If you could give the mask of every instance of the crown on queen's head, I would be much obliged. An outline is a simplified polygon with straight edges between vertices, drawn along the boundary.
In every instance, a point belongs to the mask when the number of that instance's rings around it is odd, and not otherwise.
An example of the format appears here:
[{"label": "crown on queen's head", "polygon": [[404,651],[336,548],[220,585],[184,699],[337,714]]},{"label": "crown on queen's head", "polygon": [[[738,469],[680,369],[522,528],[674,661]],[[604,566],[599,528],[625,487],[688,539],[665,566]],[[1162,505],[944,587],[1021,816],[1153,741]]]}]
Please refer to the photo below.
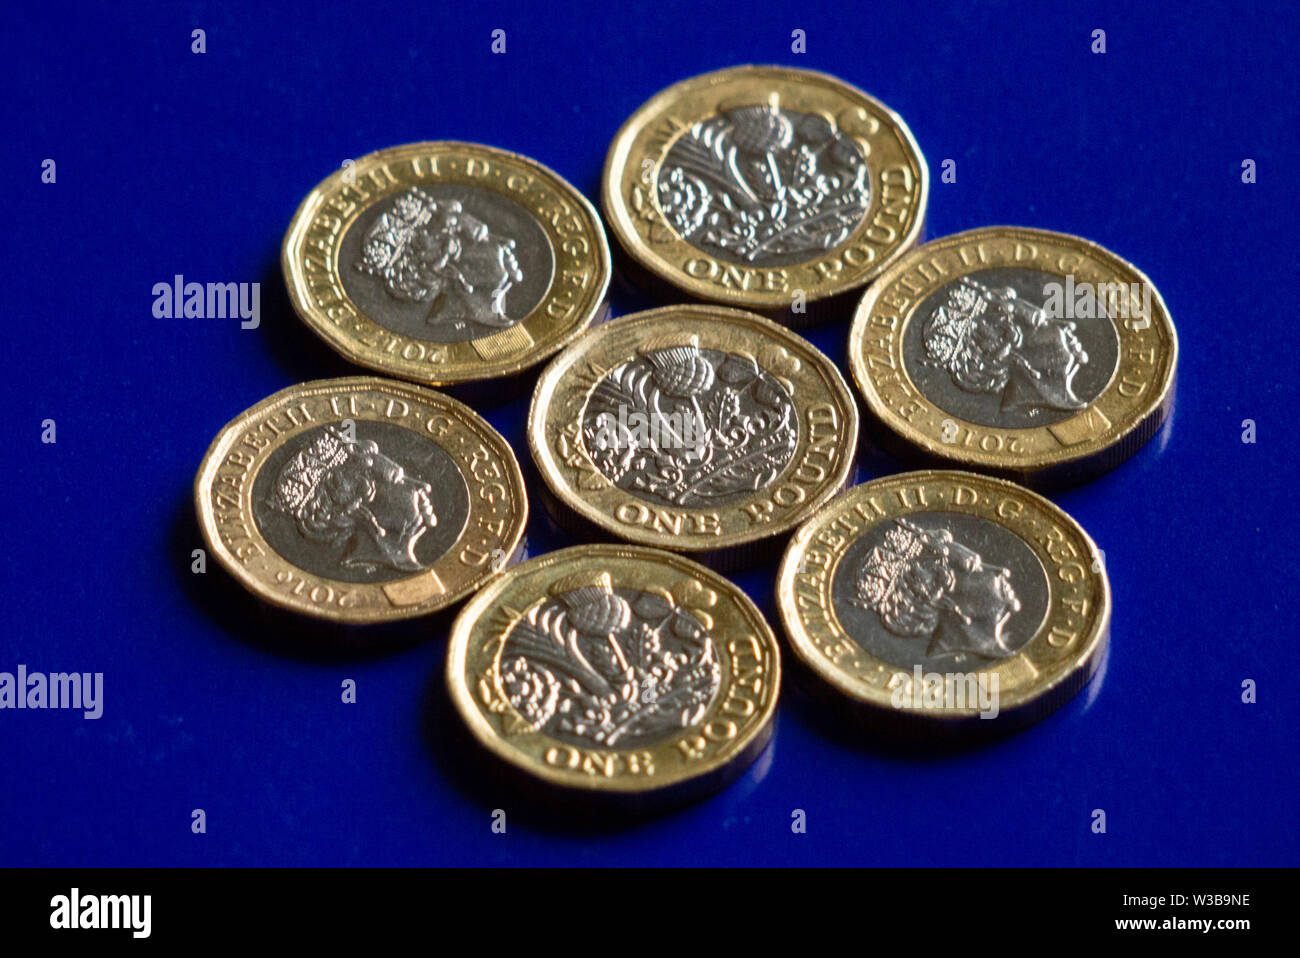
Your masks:
[{"label": "crown on queen's head", "polygon": [[936,309],[925,330],[925,348],[932,358],[940,364],[946,364],[961,351],[975,325],[988,308],[994,297],[990,289],[968,276],[964,276],[949,290],[946,302]]},{"label": "crown on queen's head", "polygon": [[310,501],[319,483],[329,471],[346,462],[352,456],[347,440],[332,427],[327,426],[306,448],[298,453],[281,469],[275,484],[271,505],[280,511],[296,516],[306,503]]},{"label": "crown on queen's head", "polygon": [[895,522],[887,531],[882,544],[872,549],[859,575],[858,584],[859,597],[863,605],[876,608],[883,604],[896,589],[898,580],[916,556],[922,552],[926,544],[926,536],[923,530],[901,520]]},{"label": "crown on queen's head", "polygon": [[359,269],[370,274],[383,274],[400,258],[413,237],[431,218],[437,207],[436,201],[418,187],[412,187],[396,198],[391,209],[380,216],[367,232],[362,247],[362,259],[358,264]]}]

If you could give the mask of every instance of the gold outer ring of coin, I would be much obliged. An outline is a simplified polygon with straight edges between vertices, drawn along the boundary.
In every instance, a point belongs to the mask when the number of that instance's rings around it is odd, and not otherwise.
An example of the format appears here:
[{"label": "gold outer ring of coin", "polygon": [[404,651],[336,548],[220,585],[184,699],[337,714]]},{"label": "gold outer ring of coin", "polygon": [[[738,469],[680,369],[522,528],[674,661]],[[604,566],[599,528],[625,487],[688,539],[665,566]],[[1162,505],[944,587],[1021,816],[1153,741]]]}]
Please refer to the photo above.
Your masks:
[{"label": "gold outer ring of coin", "polygon": [[[970,472],[950,470],[926,470],[888,476],[850,488],[805,525],[791,539],[778,571],[776,595],[784,628],[799,662],[868,724],[893,731],[961,734],[1020,728],[1046,716],[1081,690],[1102,663],[1109,639],[1111,589],[1099,549],[1077,522],[1046,498],[1009,481]],[[915,520],[937,511],[985,518],[1020,538],[1041,565],[1048,591],[1045,616],[1032,637],[1010,656],[975,674],[998,674],[998,712],[991,720],[981,718],[978,707],[916,708],[914,671],[873,654],[850,635],[832,598],[837,571],[853,544],[878,525],[901,517]]]},{"label": "gold outer ring of coin", "polygon": [[[1155,435],[1173,404],[1178,351],[1178,337],[1161,294],[1143,272],[1100,245],[1078,237],[1040,229],[1001,226],[981,228],[930,241],[907,253],[866,291],[855,313],[849,336],[849,364],[858,389],[877,422],[887,428],[880,438],[901,456],[918,456],[928,464],[975,468],[1037,486],[1057,486],[1093,478],[1125,461]],[[997,268],[1028,268],[1093,284],[1123,283],[1125,289],[1150,292],[1150,316],[1140,304],[1114,325],[1118,342],[1117,367],[1103,391],[1083,409],[1063,421],[1025,428],[999,428],[971,422],[940,407],[919,390],[905,364],[904,345],[909,323],[926,321],[917,308],[931,294],[962,275]]]},{"label": "gold outer ring of coin", "polygon": [[[740,588],[706,567],[670,552],[620,544],[587,544],[551,552],[516,565],[476,594],[453,622],[445,675],[451,698],[476,741],[513,768],[565,789],[625,796],[697,794],[720,787],[752,763],[769,739],[780,689],[780,653],[775,636],[759,609]],[[676,717],[673,728],[648,741],[609,745],[545,724],[559,719],[559,711],[527,717],[517,709],[501,680],[506,644],[518,624],[547,623],[564,631],[564,619],[543,617],[549,600],[584,588],[604,601],[611,590],[636,590],[657,604],[649,616],[658,626],[686,624],[699,650],[702,635],[717,666],[717,685],[710,701],[688,700],[698,711],[685,726]],[[548,672],[590,672],[551,652],[546,657]],[[639,612],[631,613],[644,623],[648,619]],[[690,681],[708,683],[697,675]],[[640,599],[627,604],[638,609]]]},{"label": "gold outer ring of coin", "polygon": [[[299,317],[345,359],[389,375],[433,386],[512,376],[546,359],[586,330],[602,309],[612,270],[609,250],[600,219],[590,201],[555,172],[528,157],[479,144],[448,141],[432,141],[397,146],[370,153],[330,175],[308,194],[294,215],[284,239],[281,260],[289,296]],[[365,314],[347,293],[340,275],[340,247],[354,221],[376,203],[411,186],[454,184],[487,190],[507,199],[528,214],[547,238],[554,262],[549,288],[529,314],[499,333],[459,342],[434,342],[390,330]]]},{"label": "gold outer ring of coin", "polygon": [[[369,376],[309,381],[279,391],[239,415],[219,432],[201,463],[193,486],[201,531],[211,553],[250,592],[279,607],[337,623],[364,624],[399,620],[432,613],[455,604],[500,571],[517,554],[529,514],[522,473],[508,444],[486,421],[454,398],[409,384]],[[309,571],[284,558],[267,540],[254,514],[254,489],[260,469],[283,443],[318,426],[348,421],[393,424],[425,437],[449,455],[466,483],[468,510],[459,538],[425,570],[374,583],[345,581]]]},{"label": "gold outer ring of coin", "polygon": [[[556,516],[563,525],[566,509],[603,532],[634,543],[695,554],[715,565],[733,567],[761,558],[757,542],[787,533],[835,495],[847,482],[857,453],[858,405],[838,368],[808,341],[760,315],[713,305],[687,304],[635,313],[606,322],[567,348],[539,376],[528,415],[529,450],[549,490],[561,507]],[[618,486],[595,462],[582,436],[582,418],[596,386],[612,372],[652,348],[675,345],[736,355],[773,378],[790,401],[799,424],[792,452],[772,478],[743,498],[718,506],[674,507],[669,500],[642,498]]]},{"label": "gold outer ring of coin", "polygon": [[[602,204],[613,235],[633,259],[651,274],[696,298],[759,311],[789,310],[798,290],[810,304],[856,288],[873,280],[918,239],[923,229],[928,192],[928,169],[918,145],[902,118],[868,94],[832,76],[813,71],[777,66],[748,65],[729,68],[684,80],[661,91],[635,111],[614,136],[603,174]],[[871,178],[867,209],[847,238],[794,264],[765,269],[724,262],[687,242],[670,224],[657,197],[657,176],[672,147],[693,124],[714,117],[728,104],[770,105],[775,97],[780,109],[818,115],[829,121],[834,131],[851,139],[865,159]]]}]

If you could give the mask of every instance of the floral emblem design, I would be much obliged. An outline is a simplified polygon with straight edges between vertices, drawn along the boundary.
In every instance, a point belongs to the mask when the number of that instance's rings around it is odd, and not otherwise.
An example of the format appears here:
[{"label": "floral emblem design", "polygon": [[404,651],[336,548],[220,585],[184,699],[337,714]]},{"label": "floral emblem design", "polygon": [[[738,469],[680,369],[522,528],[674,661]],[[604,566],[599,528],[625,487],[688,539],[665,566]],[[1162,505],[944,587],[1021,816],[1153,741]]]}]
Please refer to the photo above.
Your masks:
[{"label": "floral emblem design", "polygon": [[696,247],[733,262],[765,262],[776,256],[814,254],[842,243],[860,223],[869,206],[868,168],[861,148],[826,115],[782,110],[774,93],[766,103],[721,104],[719,116],[695,123],[675,142],[664,159],[656,181],[658,205],[674,231]]},{"label": "floral emblem design", "polygon": [[798,427],[790,382],[778,373],[798,371],[799,360],[780,347],[768,347],[756,357],[699,348],[698,337],[688,336],[678,340],[659,340],[642,347],[637,358],[608,372],[594,387],[583,413],[582,437],[588,456],[604,476],[621,488],[656,501],[686,507],[703,506],[759,489],[776,478],[792,458],[797,443]]},{"label": "floral emblem design", "polygon": [[722,674],[709,630],[713,621],[706,611],[687,605],[691,598],[688,589],[638,591],[613,588],[609,573],[572,575],[555,583],[546,599],[529,609],[511,628],[501,646],[496,674],[499,692],[531,729],[586,745],[631,746],[647,743],[699,722],[718,692]]}]

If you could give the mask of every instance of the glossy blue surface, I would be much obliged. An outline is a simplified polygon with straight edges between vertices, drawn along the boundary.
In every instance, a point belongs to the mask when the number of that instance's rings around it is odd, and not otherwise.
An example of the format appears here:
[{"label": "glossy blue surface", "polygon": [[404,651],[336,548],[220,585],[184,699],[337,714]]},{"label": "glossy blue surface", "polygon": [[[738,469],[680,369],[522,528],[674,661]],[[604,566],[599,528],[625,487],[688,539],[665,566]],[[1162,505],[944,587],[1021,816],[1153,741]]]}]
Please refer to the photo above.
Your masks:
[{"label": "glossy blue surface", "polygon": [[[1042,4],[629,4],[407,4],[14,6],[0,45],[8,75],[0,109],[5,180],[4,467],[6,513],[0,670],[104,672],[103,718],[58,711],[0,711],[0,862],[27,864],[1296,864],[1297,694],[1295,423],[1298,340],[1295,301],[1297,16],[1292,5],[1108,4],[1090,9]],[[191,576],[193,472],[213,435],[231,417],[271,392],[301,380],[352,372],[292,316],[277,265],[282,234],[302,195],[347,158],[404,141],[443,138],[488,142],[541,159],[595,198],[607,143],[622,120],[655,91],[687,75],[743,62],[780,62],[832,72],[866,89],[906,117],[933,170],[928,235],[1011,222],[1084,234],[1137,263],[1160,286],[1181,333],[1178,397],[1171,425],[1119,471],[1056,498],[1104,548],[1115,591],[1112,649],[1104,676],[1054,716],[1017,736],[971,751],[930,757],[882,752],[827,733],[820,710],[793,693],[784,701],[773,746],[731,789],[686,810],[623,829],[581,829],[457,772],[439,723],[454,721],[438,693],[446,630],[394,654],[314,653],[238,603],[224,571]],[[154,319],[151,288],[179,273],[196,282],[261,282],[261,328],[242,331],[233,320]],[[522,400],[481,410],[525,456]],[[842,364],[847,320],[816,329],[810,338]],[[529,535],[534,553],[567,543],[535,509]],[[737,577],[770,613],[772,565]],[[507,30],[507,54],[488,52],[492,29]],[[340,704],[342,679],[358,681],[358,703]],[[938,182],[942,159],[957,160],[957,183]],[[190,833],[193,808],[207,811],[207,834]],[[207,30],[207,53],[190,53],[193,28]],[[494,807],[507,810],[507,834],[489,830]],[[791,833],[792,809],[807,811],[807,835]],[[40,443],[42,420],[57,421],[57,444]],[[791,30],[807,31],[807,54],[791,53]],[[1241,183],[1242,159],[1257,161],[1258,183]],[[650,305],[619,291],[616,313]],[[1106,29],[1107,53],[1090,53],[1093,29]],[[1258,682],[1258,704],[1240,702],[1246,678]],[[43,159],[57,161],[57,182],[40,183]],[[1096,808],[1107,812],[1107,834],[1089,830]],[[1245,418],[1257,422],[1257,443],[1241,442]]]}]

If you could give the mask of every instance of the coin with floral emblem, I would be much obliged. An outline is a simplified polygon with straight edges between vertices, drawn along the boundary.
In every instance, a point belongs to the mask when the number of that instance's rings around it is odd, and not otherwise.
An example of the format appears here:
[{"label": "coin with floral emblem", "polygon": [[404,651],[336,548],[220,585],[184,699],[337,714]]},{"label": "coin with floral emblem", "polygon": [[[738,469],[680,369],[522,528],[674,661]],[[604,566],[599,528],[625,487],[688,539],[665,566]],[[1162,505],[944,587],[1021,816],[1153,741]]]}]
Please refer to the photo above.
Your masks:
[{"label": "coin with floral emblem", "polygon": [[560,354],[539,377],[529,416],[529,446],[562,522],[570,519],[631,542],[686,552],[729,563],[757,557],[753,544],[786,534],[842,488],[854,463],[858,424],[856,405],[841,374],[827,358],[803,338],[758,315],[716,306],[668,306],[615,319],[590,332]]},{"label": "coin with floral emblem", "polygon": [[927,170],[921,152],[903,120],[874,98],[838,79],[812,71],[772,66],[739,66],[684,80],[651,97],[618,131],[608,152],[603,181],[603,206],[613,234],[634,263],[653,278],[695,298],[779,314],[789,323],[808,317],[813,304],[869,283],[917,240],[923,228],[927,196]]},{"label": "coin with floral emblem", "polygon": [[451,697],[476,741],[514,767],[560,788],[630,795],[671,794],[715,788],[745,769],[769,738],[780,684],[780,657],[775,638],[760,612],[744,592],[711,570],[675,554],[627,545],[591,544],[551,552],[515,566],[476,595],[461,612],[453,627],[445,674]]}]

